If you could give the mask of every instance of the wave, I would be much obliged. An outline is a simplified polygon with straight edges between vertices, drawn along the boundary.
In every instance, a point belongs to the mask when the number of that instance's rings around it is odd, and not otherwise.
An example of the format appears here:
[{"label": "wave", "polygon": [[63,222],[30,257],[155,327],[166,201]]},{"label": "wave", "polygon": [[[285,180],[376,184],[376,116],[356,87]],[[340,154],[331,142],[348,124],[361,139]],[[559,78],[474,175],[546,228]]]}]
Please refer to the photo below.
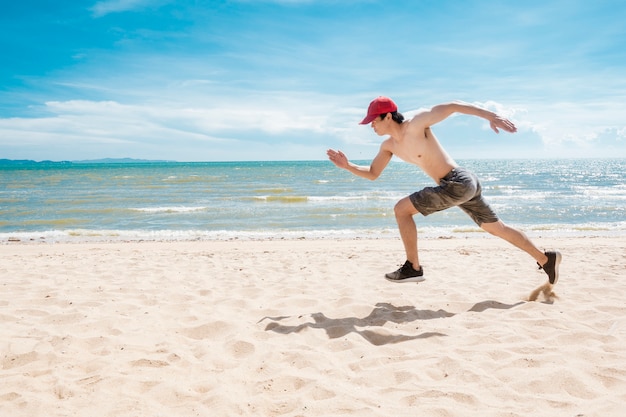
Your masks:
[{"label": "wave", "polygon": [[277,194],[292,193],[294,189],[288,188],[263,188],[259,189],[255,189],[254,192],[260,194]]},{"label": "wave", "polygon": [[[296,230],[277,228],[256,231],[244,230],[96,230],[89,229],[49,230],[44,231],[0,233],[0,245],[17,242],[28,243],[85,243],[98,242],[189,241],[260,240],[337,239],[400,239],[396,227],[386,227],[384,228],[347,229],[310,229]],[[613,224],[547,225],[530,225],[519,228],[532,238],[537,237],[609,237],[626,235],[626,221]],[[467,237],[492,238],[489,234],[476,227],[447,226],[447,227],[419,227],[420,238],[463,238]]]},{"label": "wave", "polygon": [[174,184],[202,183],[210,183],[224,180],[227,177],[221,176],[190,175],[182,177],[180,176],[172,175],[162,179],[162,183],[163,182]]},{"label": "wave", "polygon": [[289,203],[305,203],[309,200],[309,196],[305,196],[283,195],[285,196],[277,195],[268,195],[264,196],[257,196],[253,197],[253,200],[258,201],[270,202]]},{"label": "wave", "polygon": [[204,206],[197,207],[177,206],[175,207],[156,207],[134,208],[130,209],[133,211],[149,213],[184,213],[191,212],[204,211],[209,208]]},{"label": "wave", "polygon": [[32,219],[24,220],[20,223],[25,226],[55,226],[59,227],[68,226],[74,226],[88,223],[88,220],[72,218],[63,218],[59,219]]},{"label": "wave", "polygon": [[307,202],[316,203],[339,202],[373,201],[397,201],[406,196],[404,195],[388,195],[366,194],[361,195],[339,195],[321,196],[317,195],[313,196],[293,195],[262,195],[250,197],[245,197],[244,200],[249,199],[256,201],[279,202],[284,202],[288,203],[293,202]]}]

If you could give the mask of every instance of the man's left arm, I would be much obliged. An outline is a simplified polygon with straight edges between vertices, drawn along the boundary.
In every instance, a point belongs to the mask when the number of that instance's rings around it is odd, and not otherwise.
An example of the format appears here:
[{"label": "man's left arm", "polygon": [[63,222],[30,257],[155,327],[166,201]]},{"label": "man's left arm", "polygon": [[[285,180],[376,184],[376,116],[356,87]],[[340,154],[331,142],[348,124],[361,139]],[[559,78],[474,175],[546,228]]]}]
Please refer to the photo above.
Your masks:
[{"label": "man's left arm", "polygon": [[417,116],[426,126],[431,126],[444,120],[454,113],[458,113],[476,116],[488,120],[492,129],[498,134],[500,129],[513,133],[517,131],[517,129],[513,122],[496,114],[488,110],[468,103],[458,101],[449,103],[441,104],[435,106],[429,111],[422,113]]}]

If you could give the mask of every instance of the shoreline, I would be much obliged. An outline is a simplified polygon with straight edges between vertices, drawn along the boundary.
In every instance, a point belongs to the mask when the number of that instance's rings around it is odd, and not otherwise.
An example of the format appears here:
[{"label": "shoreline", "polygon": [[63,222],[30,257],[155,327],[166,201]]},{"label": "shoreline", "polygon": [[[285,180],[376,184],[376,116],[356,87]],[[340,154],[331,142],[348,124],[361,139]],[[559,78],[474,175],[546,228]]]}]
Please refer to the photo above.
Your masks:
[{"label": "shoreline", "polygon": [[[283,230],[261,231],[239,231],[173,230],[150,231],[146,230],[66,230],[31,232],[0,232],[0,246],[10,244],[19,244],[96,243],[151,242],[198,242],[238,240],[242,241],[305,240],[348,240],[353,239],[362,240],[399,239],[398,229],[394,228],[387,229],[353,230]],[[571,225],[523,227],[513,225],[533,239],[548,238],[586,238],[605,237],[609,238],[626,236],[626,221],[623,225]],[[423,239],[454,239],[491,238],[492,236],[475,226],[448,227],[450,228],[428,227],[418,228],[418,238]]]}]

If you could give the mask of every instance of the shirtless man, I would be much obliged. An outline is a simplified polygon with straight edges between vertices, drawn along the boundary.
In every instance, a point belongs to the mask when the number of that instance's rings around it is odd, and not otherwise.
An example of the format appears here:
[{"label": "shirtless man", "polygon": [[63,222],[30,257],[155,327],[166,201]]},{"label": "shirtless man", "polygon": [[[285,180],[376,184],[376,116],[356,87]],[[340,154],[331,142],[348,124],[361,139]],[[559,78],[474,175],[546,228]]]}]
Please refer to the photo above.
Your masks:
[{"label": "shirtless man", "polygon": [[524,233],[503,223],[482,197],[480,181],[473,173],[458,166],[442,147],[429,127],[456,113],[477,116],[488,120],[492,129],[498,134],[500,129],[512,133],[517,130],[512,122],[492,112],[467,103],[459,102],[441,104],[418,114],[409,121],[405,121],[394,102],[386,97],[378,97],[370,103],[367,115],[359,124],[369,124],[379,136],[390,135],[382,143],[378,152],[369,167],[352,164],[343,152],[330,149],[326,153],[335,166],[372,181],[379,177],[394,155],[407,162],[418,166],[439,185],[434,187],[427,187],[398,201],[394,208],[395,215],[407,260],[401,268],[384,276],[391,282],[418,282],[423,280],[423,269],[419,262],[417,240],[417,231],[413,216],[419,212],[424,216],[455,206],[460,207],[484,230],[507,241],[526,252],[536,260],[539,267],[545,271],[551,284],[555,284],[558,280],[561,255],[558,251],[541,252]]}]

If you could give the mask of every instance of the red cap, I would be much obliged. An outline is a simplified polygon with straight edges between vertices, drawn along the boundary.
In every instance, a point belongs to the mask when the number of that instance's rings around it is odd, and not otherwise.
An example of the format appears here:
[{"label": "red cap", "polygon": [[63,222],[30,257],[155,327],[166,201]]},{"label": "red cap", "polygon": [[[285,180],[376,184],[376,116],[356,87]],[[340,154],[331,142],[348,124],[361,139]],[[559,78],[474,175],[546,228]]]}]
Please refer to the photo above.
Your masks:
[{"label": "red cap", "polygon": [[397,105],[389,98],[380,96],[372,101],[369,106],[368,110],[367,115],[359,124],[368,124],[374,120],[378,116],[383,114],[397,111]]}]

